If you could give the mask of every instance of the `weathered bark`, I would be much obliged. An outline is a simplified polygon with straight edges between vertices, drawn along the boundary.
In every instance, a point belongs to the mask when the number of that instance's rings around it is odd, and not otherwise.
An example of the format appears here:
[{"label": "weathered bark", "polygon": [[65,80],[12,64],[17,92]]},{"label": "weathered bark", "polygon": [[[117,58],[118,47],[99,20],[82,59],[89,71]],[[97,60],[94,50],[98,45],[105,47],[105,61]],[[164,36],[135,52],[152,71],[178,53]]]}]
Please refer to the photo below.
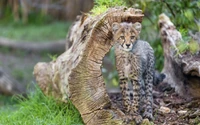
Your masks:
[{"label": "weathered bark", "polygon": [[164,53],[164,67],[162,72],[166,74],[166,79],[163,81],[168,83],[173,87],[174,87],[176,92],[187,99],[198,98],[200,98],[200,54],[191,54],[190,52],[180,53],[176,46],[178,42],[181,42],[182,37],[180,33],[178,32],[173,24],[170,20],[166,15],[162,14],[159,18],[160,34],[161,34],[162,42]]},{"label": "weathered bark", "polygon": [[21,94],[25,94],[26,92],[25,86],[24,86],[21,84],[20,84],[9,75],[1,68],[0,69],[0,93],[6,95],[12,95]]},{"label": "weathered bark", "polygon": [[81,14],[83,15],[78,15],[76,18],[76,19],[72,25],[71,26],[69,31],[67,35],[66,41],[66,45],[65,47],[67,51],[71,46],[72,46],[73,42],[76,42],[81,38],[76,36],[81,36],[82,32],[84,28],[85,27],[81,26],[83,23],[88,17],[89,20],[90,16],[89,18],[87,14]]},{"label": "weathered bark", "polygon": [[47,95],[51,95],[55,97],[64,101],[65,101],[68,97],[79,111],[82,117],[85,124],[91,125],[98,124],[96,125],[105,124],[112,125],[120,124],[124,124],[122,118],[126,115],[118,109],[113,107],[106,91],[105,85],[101,71],[101,67],[103,58],[113,45],[112,36],[111,26],[113,22],[121,22],[125,21],[130,22],[141,22],[143,15],[141,10],[130,8],[129,9],[123,8],[113,8],[100,15],[93,17],[84,15],[80,20],[79,26],[78,24],[76,29],[75,27],[76,34],[71,34],[72,38],[72,46],[64,53],[58,57],[56,61],[53,61],[49,63],[38,63],[34,68],[34,73],[37,82],[41,88],[43,92]]},{"label": "weathered bark", "polygon": [[46,42],[42,43],[30,42],[21,42],[12,40],[5,38],[0,38],[0,47],[5,47],[18,50],[21,50],[29,52],[41,52],[45,51],[55,53],[60,52],[64,52],[65,50],[65,45],[66,41],[65,40],[61,40],[56,42]]}]

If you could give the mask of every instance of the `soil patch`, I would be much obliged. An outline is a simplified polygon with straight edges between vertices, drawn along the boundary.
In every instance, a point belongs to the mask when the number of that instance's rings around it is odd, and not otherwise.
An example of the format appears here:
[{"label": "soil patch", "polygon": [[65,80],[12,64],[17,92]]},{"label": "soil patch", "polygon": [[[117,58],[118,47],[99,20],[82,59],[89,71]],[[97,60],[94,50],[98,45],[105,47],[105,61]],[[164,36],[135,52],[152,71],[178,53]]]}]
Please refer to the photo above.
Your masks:
[{"label": "soil patch", "polygon": [[[200,125],[200,100],[186,100],[178,95],[179,94],[176,94],[174,90],[168,86],[168,87],[169,88],[164,91],[159,91],[157,87],[154,88],[154,104],[153,108],[154,122],[155,125]],[[119,108],[123,111],[122,98],[122,97],[121,93],[117,92],[111,92],[113,93],[109,93],[110,98],[115,106]],[[165,110],[163,111],[162,112],[162,107]]]}]

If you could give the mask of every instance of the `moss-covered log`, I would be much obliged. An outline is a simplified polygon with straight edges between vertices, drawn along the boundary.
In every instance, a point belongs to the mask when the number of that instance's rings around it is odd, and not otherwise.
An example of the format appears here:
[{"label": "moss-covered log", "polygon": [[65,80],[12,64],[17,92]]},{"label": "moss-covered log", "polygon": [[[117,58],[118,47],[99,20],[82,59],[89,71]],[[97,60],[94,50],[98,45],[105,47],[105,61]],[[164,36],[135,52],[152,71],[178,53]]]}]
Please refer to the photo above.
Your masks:
[{"label": "moss-covered log", "polygon": [[70,35],[70,38],[72,45],[66,52],[59,56],[56,60],[49,63],[39,63],[35,66],[34,70],[34,74],[38,83],[42,90],[46,95],[51,95],[56,98],[61,99],[66,102],[68,97],[79,111],[82,117],[85,124],[91,125],[98,124],[96,125],[105,124],[112,125],[123,124],[124,113],[118,109],[113,107],[106,91],[105,85],[102,74],[101,70],[102,62],[103,58],[113,45],[112,36],[111,26],[113,22],[141,22],[143,15],[141,10],[130,8],[118,7],[120,8],[111,8],[106,12],[102,14],[97,16],[83,15],[73,28],[74,28]]}]

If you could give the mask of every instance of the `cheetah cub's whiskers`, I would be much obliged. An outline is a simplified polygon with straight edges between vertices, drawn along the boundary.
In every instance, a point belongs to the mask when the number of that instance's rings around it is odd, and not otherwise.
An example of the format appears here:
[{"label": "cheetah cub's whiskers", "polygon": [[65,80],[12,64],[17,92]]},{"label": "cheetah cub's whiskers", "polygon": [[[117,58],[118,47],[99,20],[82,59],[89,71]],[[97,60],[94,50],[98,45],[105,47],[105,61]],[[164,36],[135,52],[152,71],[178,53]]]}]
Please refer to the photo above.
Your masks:
[{"label": "cheetah cub's whiskers", "polygon": [[[112,26],[113,39],[116,43],[115,45],[116,65],[119,76],[120,82],[120,88],[122,93],[124,106],[126,115],[128,116],[128,121],[130,120],[134,120],[137,124],[141,122],[143,118],[147,118],[151,121],[153,119],[152,110],[153,101],[152,90],[154,75],[154,65],[155,61],[154,56],[154,52],[152,48],[148,43],[144,41],[138,40],[142,25],[138,22],[134,23],[130,23],[124,22],[122,23],[113,23]],[[129,81],[132,85],[132,89],[131,90],[128,86]],[[130,95],[130,91],[133,95],[133,99],[131,101]]]}]

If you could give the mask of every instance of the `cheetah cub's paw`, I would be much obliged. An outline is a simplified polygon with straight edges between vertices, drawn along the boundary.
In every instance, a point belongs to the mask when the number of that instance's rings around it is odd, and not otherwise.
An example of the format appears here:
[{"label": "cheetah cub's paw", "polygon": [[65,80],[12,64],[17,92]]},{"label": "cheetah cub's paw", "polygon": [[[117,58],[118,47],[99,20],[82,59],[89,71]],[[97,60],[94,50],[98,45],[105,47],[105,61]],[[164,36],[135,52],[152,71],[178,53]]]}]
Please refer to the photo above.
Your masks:
[{"label": "cheetah cub's paw", "polygon": [[153,120],[153,116],[152,113],[146,112],[144,112],[143,117],[146,118],[148,118],[151,122]]},{"label": "cheetah cub's paw", "polygon": [[141,123],[143,120],[141,116],[139,115],[133,115],[135,116],[131,115],[126,115],[125,117],[124,115],[123,121],[128,124],[129,123],[133,121],[135,121],[135,122],[137,125]]},{"label": "cheetah cub's paw", "polygon": [[136,124],[140,124],[142,122],[143,118],[142,119],[141,115],[135,115],[134,117],[133,115],[134,121],[135,119]]},{"label": "cheetah cub's paw", "polygon": [[128,115],[127,115],[123,117],[123,121],[126,123],[128,123],[132,121],[133,120],[132,116]]}]

